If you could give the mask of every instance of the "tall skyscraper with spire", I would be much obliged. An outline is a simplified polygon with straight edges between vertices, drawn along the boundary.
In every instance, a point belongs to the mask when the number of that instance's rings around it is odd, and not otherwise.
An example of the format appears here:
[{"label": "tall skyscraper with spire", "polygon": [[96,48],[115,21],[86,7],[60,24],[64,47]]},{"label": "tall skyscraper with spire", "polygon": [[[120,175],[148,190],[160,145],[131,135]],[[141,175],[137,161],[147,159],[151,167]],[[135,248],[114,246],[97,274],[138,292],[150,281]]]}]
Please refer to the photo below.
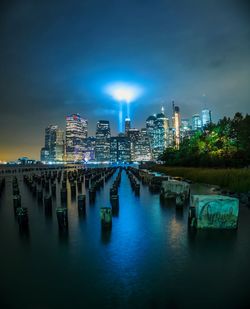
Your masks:
[{"label": "tall skyscraper with spire", "polygon": [[150,148],[153,153],[154,146],[154,142],[155,126],[156,116],[154,115],[149,116],[146,120],[146,131],[149,138]]},{"label": "tall skyscraper with spire", "polygon": [[131,121],[129,117],[128,117],[126,118],[125,119],[125,134],[127,137],[128,133],[128,132],[131,128]]},{"label": "tall skyscraper with spire", "polygon": [[174,101],[172,101],[173,116],[172,117],[172,125],[174,133],[174,143],[176,148],[179,149],[180,141],[180,128],[181,124],[180,111],[179,107],[175,105]]},{"label": "tall skyscraper with spire", "polygon": [[166,148],[168,144],[169,122],[169,121],[164,112],[164,107],[161,108],[161,113],[159,113],[155,116],[149,116],[146,121],[146,130],[149,137],[151,151],[154,159],[158,159],[159,156],[163,153]]}]

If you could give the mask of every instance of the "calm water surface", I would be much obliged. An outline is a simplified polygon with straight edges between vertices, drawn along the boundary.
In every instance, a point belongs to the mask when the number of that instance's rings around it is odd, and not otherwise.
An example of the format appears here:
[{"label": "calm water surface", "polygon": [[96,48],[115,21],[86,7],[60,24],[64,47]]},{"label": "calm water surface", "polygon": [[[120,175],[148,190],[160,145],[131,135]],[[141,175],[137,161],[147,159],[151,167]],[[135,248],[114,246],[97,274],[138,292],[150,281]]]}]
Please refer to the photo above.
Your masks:
[{"label": "calm water surface", "polygon": [[[123,171],[121,185],[119,189],[120,203],[119,215],[113,218],[112,232],[101,233],[99,207],[109,205],[109,189],[117,173],[106,183],[104,188],[97,195],[96,202],[93,206],[87,202],[87,213],[85,218],[79,218],[76,202],[68,196],[69,229],[67,234],[59,234],[55,210],[59,202],[59,193],[53,201],[53,217],[46,217],[43,209],[22,182],[22,176],[18,177],[21,191],[23,207],[28,207],[29,215],[29,235],[21,235],[13,210],[11,177],[7,178],[6,187],[0,202],[0,308],[25,308],[29,309],[62,308],[250,308],[250,209],[243,206],[240,210],[239,227],[237,231],[206,231],[190,232],[187,228],[187,208],[182,212],[178,212],[172,204],[160,205],[159,196],[151,194],[146,186],[141,186],[141,197],[136,197],[132,191],[127,175]],[[211,189],[202,185],[193,185],[192,189],[193,193],[206,193]]]}]

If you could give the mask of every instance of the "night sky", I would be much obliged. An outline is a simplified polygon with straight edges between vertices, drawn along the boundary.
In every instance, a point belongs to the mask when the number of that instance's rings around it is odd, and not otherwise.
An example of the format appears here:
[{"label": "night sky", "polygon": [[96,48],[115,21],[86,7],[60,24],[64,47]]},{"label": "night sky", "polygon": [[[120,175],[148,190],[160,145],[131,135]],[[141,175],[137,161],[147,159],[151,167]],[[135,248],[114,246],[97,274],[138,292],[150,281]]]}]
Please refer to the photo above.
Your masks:
[{"label": "night sky", "polygon": [[49,124],[57,124],[65,128],[65,115],[76,112],[89,120],[89,130],[92,135],[98,118],[110,120],[113,134],[117,133],[118,121],[118,104],[103,91],[104,87],[111,82],[121,81],[135,83],[144,88],[144,93],[131,107],[132,126],[143,127],[148,115],[158,112],[163,104],[169,117],[173,98],[180,107],[182,117],[189,117],[194,113],[199,112],[205,106],[212,110],[213,120],[217,120],[225,115],[231,116],[237,111],[249,114],[250,82],[250,8],[248,1],[232,0],[193,0],[185,1],[173,0],[113,0],[45,1],[5,0],[0,3],[0,103],[1,107],[0,136],[0,160],[11,160],[25,155],[38,160],[40,149],[44,142],[44,128]]}]

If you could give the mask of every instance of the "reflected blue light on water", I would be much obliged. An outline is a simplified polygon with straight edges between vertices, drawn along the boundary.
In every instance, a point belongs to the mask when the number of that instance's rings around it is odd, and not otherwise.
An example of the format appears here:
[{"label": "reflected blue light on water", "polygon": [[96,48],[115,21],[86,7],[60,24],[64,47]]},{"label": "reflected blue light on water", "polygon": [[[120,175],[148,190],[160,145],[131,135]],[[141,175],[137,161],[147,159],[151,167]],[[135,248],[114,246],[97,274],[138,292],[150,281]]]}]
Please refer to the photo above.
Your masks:
[{"label": "reflected blue light on water", "polygon": [[[113,217],[112,231],[102,232],[100,222],[100,207],[109,205],[109,190],[115,175],[97,195],[95,204],[91,205],[87,202],[86,217],[78,217],[77,201],[68,196],[68,205],[69,227],[68,233],[59,233],[54,208],[60,204],[59,193],[53,201],[53,216],[46,217],[43,208],[23,185],[20,178],[20,185],[23,205],[29,209],[29,233],[20,234],[13,212],[11,188],[11,179],[7,180],[6,189],[1,199],[0,210],[0,243],[1,247],[0,266],[2,296],[0,302],[1,308],[155,308],[237,308],[240,303],[248,304],[248,288],[250,281],[249,261],[250,255],[250,210],[245,207],[240,209],[239,229],[235,231],[189,231],[187,227],[187,208],[178,212],[172,204],[161,205],[159,196],[151,194],[146,186],[141,186],[141,195],[137,198],[132,191],[126,175],[123,171],[119,190],[120,208],[118,216]],[[202,192],[208,189],[201,185],[193,187],[194,192]]]}]

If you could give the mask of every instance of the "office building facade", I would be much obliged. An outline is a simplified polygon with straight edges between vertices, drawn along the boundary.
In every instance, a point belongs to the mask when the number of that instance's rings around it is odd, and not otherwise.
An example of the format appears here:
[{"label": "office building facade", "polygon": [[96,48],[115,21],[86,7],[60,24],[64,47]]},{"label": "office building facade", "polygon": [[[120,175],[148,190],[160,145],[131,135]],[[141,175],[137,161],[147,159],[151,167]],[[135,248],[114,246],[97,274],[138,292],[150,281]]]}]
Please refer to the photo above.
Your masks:
[{"label": "office building facade", "polygon": [[41,161],[46,162],[48,162],[63,161],[64,153],[64,131],[60,129],[57,125],[49,125],[49,126],[45,128],[45,144],[43,148],[41,150]]},{"label": "office building facade", "polygon": [[96,131],[96,140],[95,153],[95,157],[96,161],[101,162],[105,162],[110,161],[110,138],[111,134],[110,129],[110,125],[109,121],[104,120],[100,120],[97,122]]},{"label": "office building facade", "polygon": [[67,161],[82,161],[83,159],[83,142],[86,137],[87,139],[88,131],[88,124],[87,120],[82,118],[79,114],[73,114],[71,115],[66,117],[66,151]]},{"label": "office building facade", "polygon": [[194,131],[201,130],[202,126],[201,119],[199,114],[194,114],[192,117],[192,130]]},{"label": "office building facade", "polygon": [[211,124],[212,121],[211,116],[211,111],[207,109],[203,109],[201,113],[201,120],[202,128],[204,129],[207,125]]}]

